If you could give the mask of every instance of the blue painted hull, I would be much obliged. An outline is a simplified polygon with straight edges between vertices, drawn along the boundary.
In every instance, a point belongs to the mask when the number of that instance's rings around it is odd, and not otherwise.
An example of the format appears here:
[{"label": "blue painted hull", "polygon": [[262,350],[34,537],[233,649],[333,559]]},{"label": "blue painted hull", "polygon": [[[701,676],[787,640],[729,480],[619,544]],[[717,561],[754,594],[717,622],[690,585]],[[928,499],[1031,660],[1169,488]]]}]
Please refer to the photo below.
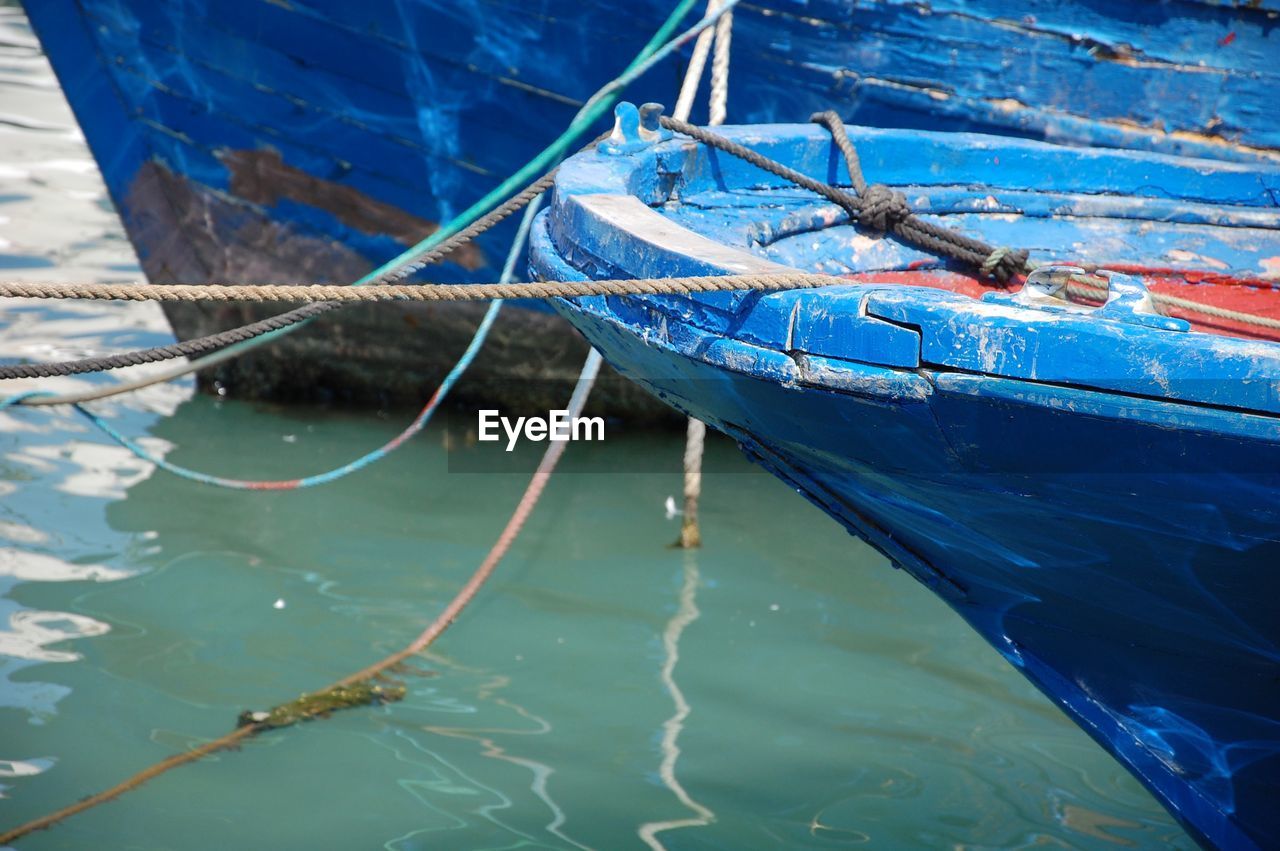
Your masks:
[{"label": "blue painted hull", "polygon": [[[383,262],[482,195],[556,136],[586,97],[634,55],[672,7],[672,0],[609,2],[482,0],[289,0],[32,0],[26,8],[71,102],[149,277],[155,281],[350,281]],[[1254,161],[1276,157],[1280,123],[1269,94],[1277,89],[1275,3],[1139,2],[948,0],[930,3],[777,0],[743,6],[736,15],[729,115],[736,122],[803,121],[814,110],[835,108],[851,121],[889,127],[967,130]],[[479,316],[471,309],[384,309],[347,311],[213,375],[234,393],[326,396],[381,403],[421,398],[459,353]],[[557,320],[528,313],[509,319],[472,375],[494,393],[511,380],[571,377],[582,352]],[[494,279],[513,231],[508,224],[431,274],[441,280]],[[251,308],[179,306],[169,314],[180,336],[202,334],[258,316]],[[650,72],[630,93],[635,100],[671,101],[684,66],[675,61]]]},{"label": "blue painted hull", "polygon": [[[1016,667],[1147,785],[1201,843],[1222,848],[1269,848],[1280,843],[1280,615],[1280,345],[1187,330],[1186,323],[1144,311],[1030,301],[998,292],[979,300],[936,288],[955,273],[938,265],[920,272],[918,253],[855,231],[824,205],[733,159],[673,141],[626,156],[578,155],[561,170],[555,204],[536,226],[531,267],[540,278],[561,279],[770,271],[778,257],[797,268],[838,270],[855,277],[849,285],[774,294],[588,298],[562,302],[559,308],[618,369],[668,402],[734,437],[746,453],[940,595]],[[1280,249],[1280,220],[1262,185],[1277,178],[1277,170],[1148,155],[1090,152],[996,139],[883,133],[850,128],[872,180],[900,163],[892,181],[917,199],[941,198],[957,180],[956,170],[932,176],[930,165],[969,156],[963,178],[978,199],[1006,197],[999,180],[1011,169],[1038,167],[1040,192],[1057,199],[1040,213],[1030,200],[1011,225],[1001,203],[979,214],[960,202],[933,217],[980,236],[1008,227],[1038,258],[1164,264],[1177,245],[1197,247],[1235,275],[1257,274]],[[813,127],[726,128],[725,133],[813,176],[847,184],[829,140]],[[1187,212],[1194,196],[1210,203],[1215,221],[1170,222],[1163,201]],[[1086,184],[1110,195],[1106,209],[1064,199]],[[926,287],[900,284],[902,274],[920,275]],[[1113,235],[1110,240],[1081,240],[1095,231]]]},{"label": "blue painted hull", "polygon": [[[736,436],[755,457],[948,599],[994,645],[1151,787],[1199,839],[1226,848],[1277,844],[1278,750],[1277,612],[1280,484],[1273,411],[1257,398],[1232,407],[1217,397],[1276,377],[1207,375],[1169,389],[1120,369],[1070,387],[1073,376],[1014,375],[969,364],[910,363],[925,347],[896,335],[902,321],[872,318],[846,339],[812,323],[799,361],[794,340],[744,326],[743,299],[581,301],[563,310],[619,367],[673,403]],[[151,280],[354,280],[480,196],[557,135],[586,96],[636,52],[670,7],[668,0],[615,3],[393,0],[31,0],[26,8],[74,108]],[[1276,3],[954,0],[922,3],[779,0],[737,10],[729,117],[737,122],[804,121],[813,110],[835,108],[848,120],[885,127],[961,131],[1186,155],[1258,166],[1254,184],[1228,169],[1229,196],[1183,172],[1203,195],[1160,202],[1161,185],[1123,209],[1079,186],[1032,192],[1071,174],[1027,169],[992,193],[1006,222],[955,206],[976,231],[1043,221],[1045,245],[1071,242],[1110,261],[1119,235],[1134,261],[1177,265],[1179,245],[1200,238],[1218,263],[1265,270],[1279,136]],[[236,392],[280,395],[285,387],[381,402],[422,396],[454,360],[477,317],[463,309],[400,314],[353,310],[216,376]],[[474,374],[487,382],[571,375],[578,357],[551,318],[524,314]],[[572,240],[543,227],[539,271],[552,276],[627,272],[586,251],[565,254]],[[512,232],[508,225],[431,275],[443,280],[492,279]],[[194,308],[170,313],[180,335],[196,335],[252,318],[252,310]],[[671,101],[683,67],[661,67],[628,93],[637,100]],[[797,264],[802,228],[764,253]],[[870,271],[908,269],[923,258],[889,251]],[[666,255],[632,274],[690,271]],[[884,176],[901,159],[891,150],[871,169],[872,179],[911,183]],[[1087,220],[1088,232],[1056,214],[1066,208]],[[1210,221],[1221,204],[1231,205],[1230,222]]]}]

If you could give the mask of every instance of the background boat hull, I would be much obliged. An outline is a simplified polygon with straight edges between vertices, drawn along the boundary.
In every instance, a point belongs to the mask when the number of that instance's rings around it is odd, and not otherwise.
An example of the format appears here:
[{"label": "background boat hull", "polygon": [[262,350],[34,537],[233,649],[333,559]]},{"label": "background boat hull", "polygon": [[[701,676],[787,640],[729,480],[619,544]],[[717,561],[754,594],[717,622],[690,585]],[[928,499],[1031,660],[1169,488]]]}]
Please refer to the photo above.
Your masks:
[{"label": "background boat hull", "polygon": [[[83,128],[147,275],[154,282],[266,281],[349,282],[404,249],[510,174],[558,134],[591,91],[621,70],[671,9],[670,0],[623,3],[391,0],[354,4],[331,0],[39,0],[26,8]],[[1194,0],[1115,4],[949,0],[929,5],[825,1],[744,6],[736,12],[730,114],[736,122],[804,121],[812,111],[834,107],[850,120],[873,125],[959,129],[1242,159],[1273,156],[1280,130],[1266,95],[1279,81],[1268,59],[1277,12],[1270,2],[1237,7]],[[446,306],[424,311],[388,307],[329,315],[322,324],[206,374],[233,395],[333,399],[379,404],[418,401],[433,389],[469,336],[475,312]],[[458,394],[490,397],[501,388],[549,378],[556,402],[581,350],[559,319],[523,317],[499,321],[492,352],[481,360]],[[440,280],[494,279],[514,229],[510,222],[429,275]],[[257,312],[185,307],[168,311],[177,335],[188,338],[232,325]],[[684,67],[673,61],[653,71],[628,94],[635,100],[672,101]],[[616,410],[634,413],[646,403],[622,389],[596,397]]]}]

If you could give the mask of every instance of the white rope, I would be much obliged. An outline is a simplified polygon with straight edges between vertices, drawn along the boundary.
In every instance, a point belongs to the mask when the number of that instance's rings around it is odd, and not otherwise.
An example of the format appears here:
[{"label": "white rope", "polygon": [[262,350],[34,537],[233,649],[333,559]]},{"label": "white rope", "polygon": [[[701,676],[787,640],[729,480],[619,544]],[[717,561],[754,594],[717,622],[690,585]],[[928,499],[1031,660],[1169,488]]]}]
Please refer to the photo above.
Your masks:
[{"label": "white rope", "polygon": [[[674,117],[685,122],[689,116],[712,42],[714,37],[714,54],[712,63],[709,111],[710,125],[717,126],[726,120],[732,13],[730,9],[720,17],[714,31],[705,31],[699,36],[677,100]],[[702,421],[691,417],[688,421],[683,465],[684,474],[682,527],[678,544],[684,548],[697,548],[701,544],[698,510],[702,478],[701,471],[707,426]],[[714,14],[721,6],[724,0],[708,0],[708,15]]]},{"label": "white rope", "polygon": [[700,547],[701,542],[698,518],[698,511],[702,478],[702,460],[707,426],[700,420],[690,417],[687,424],[686,445],[683,460],[684,479],[683,496],[684,501],[681,531],[678,545],[686,549]]},{"label": "white rope", "polygon": [[[673,114],[678,120],[687,121],[691,112],[706,62],[718,29],[709,28],[702,31],[697,38],[679,93]],[[721,4],[720,0],[708,0],[708,14],[714,13]],[[731,11],[725,13],[725,16],[731,15]]]},{"label": "white rope", "polygon": [[727,115],[728,80],[729,76],[731,34],[733,11],[729,10],[723,14],[717,23],[714,32],[715,40],[711,76],[711,85],[709,109],[709,124],[715,126],[723,124]]}]

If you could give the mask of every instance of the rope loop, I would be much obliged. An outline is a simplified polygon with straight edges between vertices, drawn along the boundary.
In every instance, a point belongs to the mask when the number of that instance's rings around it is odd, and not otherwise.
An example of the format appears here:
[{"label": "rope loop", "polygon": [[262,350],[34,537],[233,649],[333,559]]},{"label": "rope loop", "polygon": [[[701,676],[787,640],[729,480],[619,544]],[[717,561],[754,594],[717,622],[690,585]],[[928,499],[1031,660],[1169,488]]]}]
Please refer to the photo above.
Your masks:
[{"label": "rope loop", "polygon": [[981,264],[980,271],[983,276],[990,276],[996,279],[1000,284],[1006,284],[1016,275],[1026,270],[1029,256],[1029,252],[1025,250],[1017,250],[1007,246],[1001,246],[994,249]]},{"label": "rope loop", "polygon": [[859,223],[870,230],[882,234],[892,229],[894,225],[913,215],[904,193],[893,190],[883,184],[870,184],[862,194],[862,204],[859,216]]}]

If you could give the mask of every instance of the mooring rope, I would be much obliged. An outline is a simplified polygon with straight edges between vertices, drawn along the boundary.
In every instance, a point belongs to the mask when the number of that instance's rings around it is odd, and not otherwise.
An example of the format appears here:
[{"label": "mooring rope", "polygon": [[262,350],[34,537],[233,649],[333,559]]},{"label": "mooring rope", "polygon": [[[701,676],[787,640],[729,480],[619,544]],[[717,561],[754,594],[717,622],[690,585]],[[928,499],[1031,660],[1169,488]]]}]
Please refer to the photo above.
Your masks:
[{"label": "mooring rope", "polygon": [[[715,29],[708,29],[699,34],[691,54],[672,113],[683,120],[687,120],[691,113],[693,105],[715,34]],[[714,9],[718,0],[708,0],[708,11]]]},{"label": "mooring rope", "polygon": [[850,282],[831,275],[797,272],[789,273],[674,277],[666,278],[502,283],[346,286],[299,284],[196,284],[98,283],[0,282],[0,297],[177,302],[258,302],[299,303],[332,301],[345,302],[458,302],[497,299],[543,299],[600,296],[681,294],[751,290],[785,290],[817,287]]},{"label": "mooring rope", "polygon": [[[186,357],[198,357],[311,319],[322,314],[348,305],[340,302],[314,302],[265,319],[216,333],[171,344],[100,357],[56,362],[35,363],[0,366],[0,380],[53,377],[105,371]],[[493,210],[464,228],[412,262],[385,274],[376,280],[389,282],[403,279],[427,266],[438,262],[460,247],[507,218],[552,186],[558,169],[554,169]],[[214,364],[202,362],[198,368]]]},{"label": "mooring rope", "polygon": [[[850,284],[846,279],[830,275],[799,272],[770,274],[512,283],[396,285],[376,285],[358,288],[338,285],[274,284],[253,285],[227,284],[188,285],[19,282],[0,282],[0,297],[181,302],[373,302],[406,301],[427,302],[478,301],[494,299],[538,299],[633,295],[684,295],[701,292],[754,291],[778,291]],[[1280,320],[1228,309],[1160,293],[1150,293],[1155,302],[1187,311],[1280,331]],[[1072,283],[1106,293],[1093,285],[1104,278],[1075,276]]]},{"label": "mooring rope", "polygon": [[[727,0],[728,8],[711,13],[679,36],[670,38],[697,0],[682,0],[622,74],[597,90],[556,140],[505,181],[459,215],[398,256],[359,280],[352,286],[400,280],[438,260],[523,207],[554,183],[554,168],[499,205],[498,200],[507,196],[523,181],[562,158],[572,143],[605,111],[624,87],[693,38],[707,32],[738,0]],[[167,371],[163,376],[121,385],[105,396],[131,391],[209,368],[289,333],[332,307],[309,305],[266,320],[186,342],[116,355],[108,358],[45,364],[28,364],[5,368],[0,379],[79,374],[214,352],[182,368]],[[78,402],[103,397],[103,393],[77,399]]]},{"label": "mooring rope", "polygon": [[[709,124],[713,126],[722,125],[727,116],[728,81],[730,61],[730,41],[732,29],[732,12],[722,15],[714,31],[705,31],[699,38],[684,78],[673,114],[677,120],[688,121],[708,54],[714,41],[715,53],[712,66],[709,102]],[[706,435],[706,424],[695,416],[687,419],[685,450],[682,457],[683,477],[683,504],[680,535],[675,543],[680,547],[689,549],[701,547],[699,516],[700,495],[702,478],[701,471]],[[718,8],[721,0],[708,0],[708,13]]]},{"label": "mooring rope", "polygon": [[166,345],[105,356],[63,361],[5,365],[0,366],[0,380],[59,377],[94,372],[99,372],[186,357],[195,357],[296,324],[345,305],[334,302],[316,302],[246,325],[201,337]]},{"label": "mooring rope", "polygon": [[[78,403],[73,403],[73,409],[115,442],[139,458],[177,476],[203,484],[238,490],[268,491],[297,490],[330,483],[360,470],[386,457],[423,429],[479,353],[504,303],[500,300],[493,300],[463,353],[411,423],[387,443],[345,464],[325,472],[287,480],[250,480],[217,476],[177,465],[148,451],[138,443],[122,434],[103,418]],[[514,277],[516,266],[524,248],[541,196],[535,196],[525,212],[504,264],[501,280],[507,283]],[[43,397],[39,392],[31,392],[16,398],[0,401],[0,410],[15,403],[33,404]],[[321,302],[317,304],[330,305],[334,302]]]},{"label": "mooring rope", "polygon": [[[265,319],[216,333],[171,344],[106,356],[66,361],[9,365],[0,365],[0,380],[54,377],[105,371],[185,357],[196,357],[282,329],[347,305],[341,302],[315,302]],[[400,280],[443,259],[460,247],[504,220],[539,196],[553,185],[558,169],[553,169],[492,211],[478,219],[414,261],[386,274],[377,280],[390,282]]]},{"label": "mooring rope", "polygon": [[[878,231],[894,233],[906,242],[938,256],[956,259],[1005,285],[1015,276],[1033,271],[1040,265],[1030,261],[1026,250],[988,244],[965,235],[954,229],[922,220],[911,211],[902,195],[882,185],[866,183],[856,150],[836,112],[816,113],[811,119],[827,128],[845,159],[857,196],[816,180],[720,135],[678,119],[664,116],[660,118],[662,126],[741,159],[825,198],[844,209],[859,223]],[[1184,311],[1280,331],[1280,320],[1220,307],[1153,291],[1150,296],[1155,303]],[[1069,283],[1068,292],[1106,300],[1108,290],[1095,285],[1106,280],[1098,276],[1075,275]]]},{"label": "mooring rope", "polygon": [[[338,709],[398,700],[403,697],[403,689],[385,689],[377,680],[411,657],[422,653],[452,624],[480,590],[508,551],[534,509],[567,445],[563,440],[550,443],[518,504],[495,542],[477,569],[437,617],[411,642],[403,648],[323,689],[303,695],[268,712],[244,714],[242,725],[222,736],[183,753],[172,755],[108,789],[0,834],[0,846],[9,844],[35,831],[47,828],[81,812],[114,799],[171,770],[232,746],[263,732],[324,716]],[[568,408],[571,417],[580,416],[600,368],[600,357],[593,349],[584,364]]]},{"label": "mooring rope", "polygon": [[727,117],[728,82],[730,69],[730,49],[732,33],[733,13],[727,9],[715,26],[715,40],[710,82],[709,111],[709,126],[723,125]]}]

